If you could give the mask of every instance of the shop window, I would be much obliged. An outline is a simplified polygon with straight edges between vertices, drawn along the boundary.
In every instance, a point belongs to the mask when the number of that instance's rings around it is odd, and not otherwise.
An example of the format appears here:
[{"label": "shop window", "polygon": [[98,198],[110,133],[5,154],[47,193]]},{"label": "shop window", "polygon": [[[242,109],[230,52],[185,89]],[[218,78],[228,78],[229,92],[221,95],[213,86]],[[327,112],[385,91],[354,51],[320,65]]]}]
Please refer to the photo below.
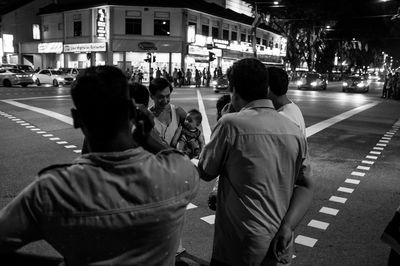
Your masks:
[{"label": "shop window", "polygon": [[262,45],[267,46],[268,46],[267,41],[268,40],[264,39],[262,41]]},{"label": "shop window", "polygon": [[252,42],[253,38],[252,40],[253,36],[252,35],[248,35],[248,42],[251,43],[252,43]]},{"label": "shop window", "polygon": [[209,25],[202,25],[202,35],[207,36],[209,36]]},{"label": "shop window", "polygon": [[74,35],[73,35],[74,37],[78,36],[82,36],[82,22],[80,21],[74,21],[73,23]]},{"label": "shop window", "polygon": [[154,22],[154,35],[169,36],[170,36],[170,22],[169,20],[159,19],[155,19]]},{"label": "shop window", "polygon": [[215,27],[212,27],[212,37],[215,38],[219,38],[219,29]]},{"label": "shop window", "polygon": [[225,30],[224,28],[223,32],[223,36],[221,37],[225,40],[229,40],[229,30]]},{"label": "shop window", "polygon": [[194,26],[195,32],[196,35],[197,33],[197,24],[198,23],[189,21],[188,25],[190,26]]},{"label": "shop window", "polygon": [[231,34],[231,40],[236,41],[237,41],[237,32],[232,31]]},{"label": "shop window", "polygon": [[246,34],[245,33],[241,33],[240,41],[242,42],[246,42]]},{"label": "shop window", "polygon": [[133,18],[126,18],[125,21],[125,34],[128,34],[141,35],[142,24],[142,20],[141,19]]},{"label": "shop window", "polygon": [[261,39],[257,37],[256,40],[256,44],[259,44],[260,46],[261,42]]}]

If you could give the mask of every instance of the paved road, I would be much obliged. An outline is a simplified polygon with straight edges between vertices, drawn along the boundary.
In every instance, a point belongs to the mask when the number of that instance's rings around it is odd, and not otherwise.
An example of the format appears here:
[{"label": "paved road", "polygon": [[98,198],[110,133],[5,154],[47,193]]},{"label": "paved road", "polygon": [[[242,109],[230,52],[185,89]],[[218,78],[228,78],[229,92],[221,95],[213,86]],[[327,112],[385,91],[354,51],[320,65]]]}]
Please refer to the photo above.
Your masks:
[{"label": "paved road", "polygon": [[[327,91],[299,91],[292,88],[288,94],[300,107],[304,113],[308,134],[309,145],[317,186],[313,205],[296,232],[296,239],[294,265],[384,265],[388,254],[388,248],[379,241],[379,237],[400,201],[399,186],[400,166],[395,163],[400,154],[400,139],[395,124],[400,118],[400,102],[380,99],[381,84],[372,84],[370,92],[366,94],[350,93],[341,92],[340,83],[329,83]],[[79,131],[72,128],[69,111],[72,104],[69,94],[69,88],[45,88],[33,86],[26,88],[8,88],[0,87],[0,142],[2,149],[0,153],[0,207],[4,206],[25,186],[30,182],[35,173],[49,164],[69,162],[77,156],[81,148],[82,136]],[[190,265],[207,265],[211,255],[214,213],[207,208],[206,202],[212,183],[202,182],[198,196],[188,207],[187,219],[183,234],[183,243],[188,252],[180,258]],[[180,88],[174,90],[172,101],[186,110],[193,108],[204,109],[208,122],[203,124],[207,135],[216,122],[215,102],[220,95],[213,93],[210,88]],[[37,242],[24,248],[21,252],[57,258],[58,254],[44,242]]]}]

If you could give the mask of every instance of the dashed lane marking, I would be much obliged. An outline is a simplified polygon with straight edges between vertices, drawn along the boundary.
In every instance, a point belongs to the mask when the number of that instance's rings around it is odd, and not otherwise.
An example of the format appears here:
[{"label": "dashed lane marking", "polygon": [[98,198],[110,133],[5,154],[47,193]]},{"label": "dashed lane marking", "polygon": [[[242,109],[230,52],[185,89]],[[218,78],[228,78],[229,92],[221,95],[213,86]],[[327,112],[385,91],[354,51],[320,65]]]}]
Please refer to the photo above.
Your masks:
[{"label": "dashed lane marking", "polygon": [[374,164],[374,161],[362,160],[362,163],[372,165]]},{"label": "dashed lane marking", "polygon": [[347,200],[347,198],[335,196],[331,196],[329,199],[329,201],[337,202],[338,203],[342,203],[344,204]]},{"label": "dashed lane marking", "polygon": [[365,173],[353,171],[351,174],[351,175],[356,176],[361,176],[361,177],[365,176]]},{"label": "dashed lane marking", "polygon": [[385,149],[382,147],[373,147],[374,150],[378,150],[382,151]]},{"label": "dashed lane marking", "polygon": [[360,182],[360,180],[348,178],[343,182],[351,184],[356,184],[357,186]]},{"label": "dashed lane marking", "polygon": [[302,235],[298,235],[295,239],[294,243],[295,242],[297,244],[304,245],[302,246],[314,247],[318,240],[313,238],[307,237]]},{"label": "dashed lane marking", "polygon": [[373,154],[379,155],[382,153],[380,152],[375,151],[371,151],[368,153]]},{"label": "dashed lane marking", "polygon": [[352,193],[354,192],[354,189],[345,187],[340,187],[336,190],[338,191],[351,194]]},{"label": "dashed lane marking", "polygon": [[56,137],[52,137],[54,138],[49,138],[49,140],[55,141],[56,140],[60,140],[60,138]]},{"label": "dashed lane marking", "polygon": [[361,165],[357,166],[357,169],[360,170],[366,170],[366,171],[370,170],[370,167],[364,166],[359,166]]},{"label": "dashed lane marking", "polygon": [[319,212],[330,215],[335,216],[338,214],[339,210],[337,209],[326,207],[322,207],[319,211]]},{"label": "dashed lane marking", "polygon": [[366,158],[369,159],[376,159],[379,157],[375,156],[367,155]]},{"label": "dashed lane marking", "polygon": [[77,148],[77,146],[73,145],[68,145],[64,146],[65,148],[69,149],[73,148]]},{"label": "dashed lane marking", "polygon": [[388,145],[384,143],[377,143],[376,146],[385,147]]},{"label": "dashed lane marking", "polygon": [[308,226],[320,229],[325,230],[328,228],[329,224],[329,223],[324,222],[316,220],[311,220],[308,224]]}]

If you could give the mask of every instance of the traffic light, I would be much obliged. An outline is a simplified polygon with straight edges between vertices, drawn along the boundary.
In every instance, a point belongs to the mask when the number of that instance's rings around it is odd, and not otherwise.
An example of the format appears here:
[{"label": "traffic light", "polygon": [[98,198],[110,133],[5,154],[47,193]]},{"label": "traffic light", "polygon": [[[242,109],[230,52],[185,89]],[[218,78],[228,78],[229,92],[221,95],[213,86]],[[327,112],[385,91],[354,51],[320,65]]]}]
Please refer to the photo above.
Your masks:
[{"label": "traffic light", "polygon": [[152,61],[153,63],[156,62],[156,57],[157,56],[153,55],[153,60]]},{"label": "traffic light", "polygon": [[215,53],[211,52],[209,52],[209,61],[211,62],[215,60],[216,58]]},{"label": "traffic light", "polygon": [[[143,60],[146,62],[151,62],[151,53],[147,53],[147,58]],[[154,61],[153,60],[153,62],[154,62]]]}]

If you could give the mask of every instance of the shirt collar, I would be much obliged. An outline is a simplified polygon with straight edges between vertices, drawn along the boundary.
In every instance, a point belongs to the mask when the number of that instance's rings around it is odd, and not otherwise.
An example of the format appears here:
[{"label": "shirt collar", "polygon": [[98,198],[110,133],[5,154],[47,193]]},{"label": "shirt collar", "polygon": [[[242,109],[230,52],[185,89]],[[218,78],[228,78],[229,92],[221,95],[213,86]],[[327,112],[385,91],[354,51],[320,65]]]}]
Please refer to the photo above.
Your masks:
[{"label": "shirt collar", "polygon": [[250,102],[245,106],[241,109],[243,110],[247,109],[260,108],[270,108],[274,110],[276,110],[275,109],[271,100],[269,99],[258,99],[260,100],[255,100]]}]

